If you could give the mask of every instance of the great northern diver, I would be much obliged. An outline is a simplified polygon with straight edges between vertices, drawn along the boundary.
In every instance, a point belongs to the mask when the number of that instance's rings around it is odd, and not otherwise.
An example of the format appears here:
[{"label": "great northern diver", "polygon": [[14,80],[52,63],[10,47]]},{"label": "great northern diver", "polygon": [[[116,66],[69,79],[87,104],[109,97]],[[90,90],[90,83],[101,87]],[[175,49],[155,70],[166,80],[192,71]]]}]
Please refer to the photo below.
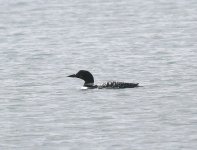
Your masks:
[{"label": "great northern diver", "polygon": [[100,88],[98,89],[107,88],[111,88],[115,89],[120,88],[131,88],[138,87],[138,84],[140,83],[133,83],[117,82],[116,81],[108,82],[104,83],[100,85],[94,85],[94,78],[92,74],[88,71],[84,70],[80,70],[77,74],[73,74],[66,77],[68,77],[79,78],[85,81],[84,86],[85,87],[89,89]]}]

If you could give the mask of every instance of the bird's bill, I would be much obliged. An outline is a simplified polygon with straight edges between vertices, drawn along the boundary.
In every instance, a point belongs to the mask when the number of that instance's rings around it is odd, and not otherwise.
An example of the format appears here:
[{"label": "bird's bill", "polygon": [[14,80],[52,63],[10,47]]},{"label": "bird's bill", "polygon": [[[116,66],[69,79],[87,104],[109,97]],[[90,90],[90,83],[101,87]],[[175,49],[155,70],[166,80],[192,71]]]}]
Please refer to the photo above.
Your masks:
[{"label": "bird's bill", "polygon": [[66,77],[73,77],[73,78],[77,76],[74,74],[70,75]]}]

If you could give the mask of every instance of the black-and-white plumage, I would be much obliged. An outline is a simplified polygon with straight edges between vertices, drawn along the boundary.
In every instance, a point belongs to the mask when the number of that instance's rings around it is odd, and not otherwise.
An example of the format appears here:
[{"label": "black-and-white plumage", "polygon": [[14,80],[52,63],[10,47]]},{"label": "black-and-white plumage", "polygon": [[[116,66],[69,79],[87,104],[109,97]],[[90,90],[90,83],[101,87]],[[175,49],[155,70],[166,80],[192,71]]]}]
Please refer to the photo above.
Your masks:
[{"label": "black-and-white plumage", "polygon": [[130,88],[138,87],[138,83],[130,83],[120,82],[112,81],[104,83],[100,85],[94,85],[94,78],[92,74],[88,71],[84,70],[80,70],[77,74],[70,75],[67,77],[79,78],[85,81],[84,86],[85,87],[89,88],[90,89],[98,88],[100,89],[107,88],[109,89]]}]

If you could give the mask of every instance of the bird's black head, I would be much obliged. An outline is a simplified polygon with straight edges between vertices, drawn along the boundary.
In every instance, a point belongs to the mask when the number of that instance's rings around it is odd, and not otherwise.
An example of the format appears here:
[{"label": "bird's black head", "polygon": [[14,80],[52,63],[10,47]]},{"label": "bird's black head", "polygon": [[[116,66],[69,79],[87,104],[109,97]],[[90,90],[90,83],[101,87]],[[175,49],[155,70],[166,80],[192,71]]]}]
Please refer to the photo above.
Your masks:
[{"label": "bird's black head", "polygon": [[83,85],[93,84],[94,83],[94,79],[92,74],[88,71],[84,70],[80,70],[77,74],[70,75],[67,77],[72,77],[79,78],[85,81],[85,84]]}]

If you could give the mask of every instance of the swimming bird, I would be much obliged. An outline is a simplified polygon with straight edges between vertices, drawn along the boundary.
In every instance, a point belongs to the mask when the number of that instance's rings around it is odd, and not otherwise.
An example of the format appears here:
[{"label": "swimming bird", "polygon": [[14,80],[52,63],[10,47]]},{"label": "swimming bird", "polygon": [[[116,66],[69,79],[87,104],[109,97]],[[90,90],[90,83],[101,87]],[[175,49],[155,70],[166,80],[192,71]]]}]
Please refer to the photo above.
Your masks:
[{"label": "swimming bird", "polygon": [[133,88],[138,87],[138,84],[140,83],[131,83],[119,82],[113,81],[104,83],[100,85],[95,85],[94,82],[94,78],[92,74],[88,71],[84,70],[80,70],[78,73],[67,76],[68,77],[78,78],[84,80],[85,82],[83,86],[89,89],[93,89],[97,88],[102,89],[102,88],[115,89],[122,88],[120,89],[125,88]]}]

